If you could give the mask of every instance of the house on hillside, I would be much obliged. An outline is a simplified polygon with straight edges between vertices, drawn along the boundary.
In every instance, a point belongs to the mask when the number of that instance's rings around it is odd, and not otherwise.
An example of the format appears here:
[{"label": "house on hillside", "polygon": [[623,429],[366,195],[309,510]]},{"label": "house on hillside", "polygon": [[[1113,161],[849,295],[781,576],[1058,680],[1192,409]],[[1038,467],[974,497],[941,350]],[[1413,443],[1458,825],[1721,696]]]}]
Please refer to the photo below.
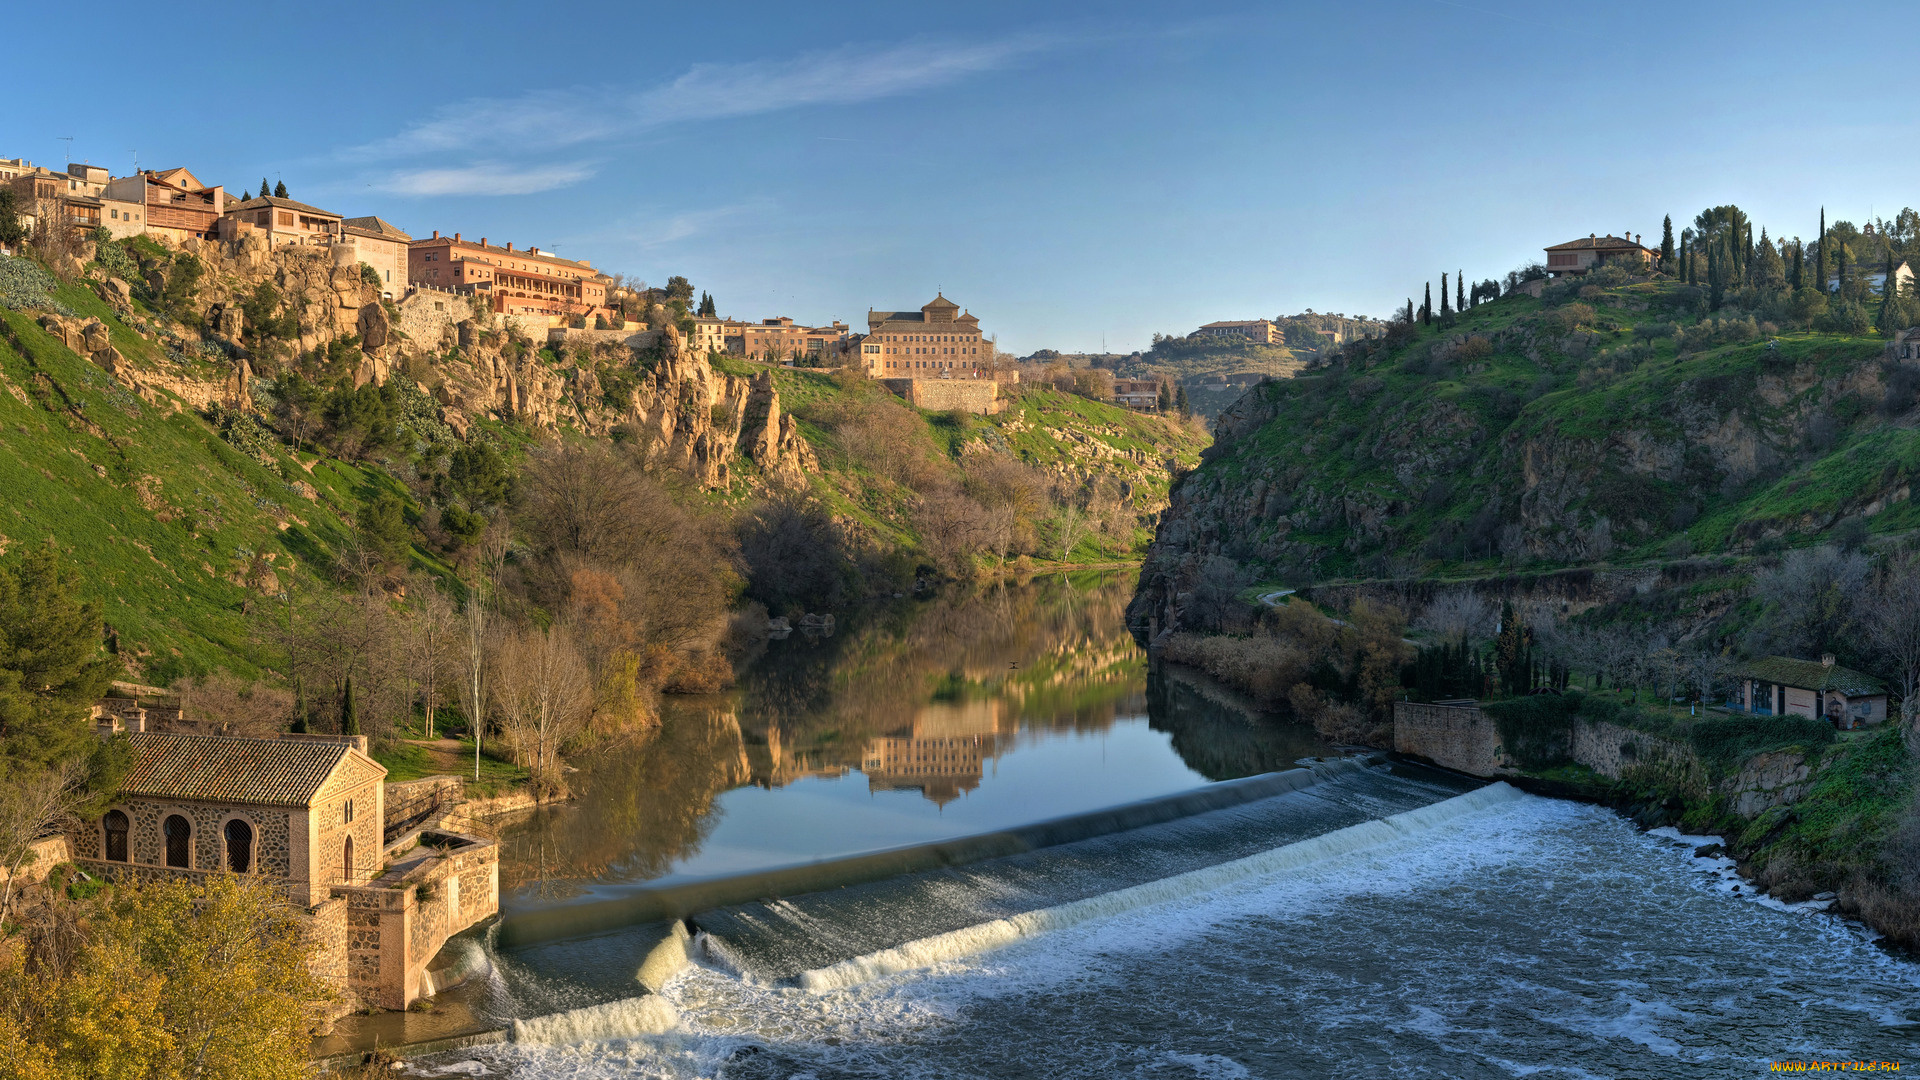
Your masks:
[{"label": "house on hillside", "polygon": [[979,319],[939,293],[917,311],[868,311],[869,331],[859,344],[862,363],[870,375],[882,378],[977,378],[993,369],[994,349],[980,329]]},{"label": "house on hillside", "polygon": [[1777,656],[1767,657],[1736,667],[1732,673],[1737,683],[1732,707],[1756,715],[1798,715],[1829,720],[1842,730],[1882,723],[1887,717],[1887,691],[1885,685],[1873,677],[1837,664],[1830,653],[1816,662]]},{"label": "house on hillside", "polygon": [[263,235],[271,248],[291,244],[331,245],[340,231],[342,219],[340,215],[303,203],[282,197],[262,196],[232,205],[222,215],[222,238],[231,239],[249,229]]},{"label": "house on hillside", "polygon": [[113,179],[104,185],[100,197],[109,201],[138,207],[143,232],[177,244],[189,238],[209,239],[214,236],[227,204],[224,187],[205,185],[186,168],[174,168],[160,171],[143,171],[132,176]]},{"label": "house on hillside", "polygon": [[1160,384],[1157,379],[1114,379],[1114,397],[1115,403],[1136,411],[1153,412],[1158,410],[1159,402]]},{"label": "house on hillside", "polygon": [[78,825],[67,837],[75,860],[96,873],[139,880],[198,879],[221,873],[268,876],[287,899],[306,912],[313,937],[315,971],[334,982],[348,999],[396,1010],[436,991],[426,967],[448,938],[498,911],[498,848],[491,840],[421,826],[423,815],[387,821],[386,769],[369,756],[365,736],[288,735],[258,738],[137,731],[127,735],[134,759],[117,795],[99,819]]},{"label": "house on hillside", "polygon": [[1638,233],[1630,237],[1599,236],[1591,233],[1588,238],[1571,241],[1546,248],[1546,270],[1554,277],[1583,275],[1604,262],[1624,260],[1636,261],[1641,266],[1651,265],[1657,257],[1656,252],[1641,245]]},{"label": "house on hillside", "polygon": [[347,249],[340,257],[372,267],[381,280],[380,287],[384,298],[391,299],[404,295],[407,289],[409,248],[413,237],[378,216],[367,216],[341,220],[335,247]]},{"label": "house on hillside", "polygon": [[1195,332],[1195,336],[1218,338],[1242,338],[1259,344],[1272,345],[1281,343],[1285,334],[1278,325],[1267,319],[1238,321],[1217,321],[1202,325]]}]

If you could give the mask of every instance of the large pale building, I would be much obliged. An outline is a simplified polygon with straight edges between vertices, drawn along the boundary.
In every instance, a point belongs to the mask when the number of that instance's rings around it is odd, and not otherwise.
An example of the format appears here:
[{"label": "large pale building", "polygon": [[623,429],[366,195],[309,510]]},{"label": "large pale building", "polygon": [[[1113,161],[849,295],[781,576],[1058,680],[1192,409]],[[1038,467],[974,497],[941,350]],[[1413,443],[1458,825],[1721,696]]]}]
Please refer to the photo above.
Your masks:
[{"label": "large pale building", "polygon": [[409,284],[486,297],[495,313],[541,316],[603,316],[612,321],[620,316],[607,306],[611,277],[592,268],[588,262],[564,259],[534,247],[517,250],[511,242],[502,247],[490,245],[484,237],[477,242],[464,241],[459,233],[444,237],[436,230],[430,238],[411,241],[409,248]]},{"label": "large pale building", "polygon": [[1261,344],[1279,344],[1283,339],[1283,333],[1273,321],[1265,319],[1238,321],[1218,321],[1203,325],[1196,330],[1196,335],[1218,338],[1243,338]]},{"label": "large pale building", "polygon": [[884,378],[976,377],[979,373],[993,370],[993,345],[983,337],[977,318],[940,294],[917,311],[869,311],[869,332],[860,344],[861,360],[869,375]]}]

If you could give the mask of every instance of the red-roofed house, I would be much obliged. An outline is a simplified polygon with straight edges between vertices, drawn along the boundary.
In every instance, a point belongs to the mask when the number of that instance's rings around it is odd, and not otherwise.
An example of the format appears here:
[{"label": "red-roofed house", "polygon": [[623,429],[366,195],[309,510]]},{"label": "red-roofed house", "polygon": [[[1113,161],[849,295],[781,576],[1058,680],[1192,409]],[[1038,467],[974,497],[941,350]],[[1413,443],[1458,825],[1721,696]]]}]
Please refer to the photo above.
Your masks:
[{"label": "red-roofed house", "polygon": [[1637,234],[1633,238],[1591,235],[1587,238],[1576,240],[1546,248],[1547,259],[1546,268],[1552,276],[1583,275],[1602,262],[1624,259],[1637,260],[1640,265],[1649,265],[1658,257],[1656,252],[1641,245]]}]

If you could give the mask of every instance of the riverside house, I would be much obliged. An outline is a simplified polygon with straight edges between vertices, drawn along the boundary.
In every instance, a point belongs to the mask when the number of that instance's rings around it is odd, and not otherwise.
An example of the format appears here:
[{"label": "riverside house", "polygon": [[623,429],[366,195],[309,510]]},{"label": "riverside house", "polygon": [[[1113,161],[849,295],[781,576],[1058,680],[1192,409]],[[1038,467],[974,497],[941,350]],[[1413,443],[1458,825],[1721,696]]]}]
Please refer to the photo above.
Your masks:
[{"label": "riverside house", "polygon": [[1848,729],[1881,723],[1887,718],[1887,691],[1883,683],[1873,677],[1837,664],[1830,653],[1816,662],[1777,656],[1766,657],[1738,667],[1732,673],[1737,680],[1734,707],[1756,715],[1785,715],[1790,713],[1830,720],[1837,728]]},{"label": "riverside house", "polygon": [[98,718],[102,734],[127,729],[134,760],[118,793],[98,820],[80,824],[67,836],[75,861],[94,873],[139,880],[192,879],[223,873],[265,876],[308,917],[316,972],[343,990],[343,1010],[363,1004],[398,1010],[437,990],[428,966],[448,938],[498,912],[498,850],[493,841],[429,826],[439,803],[423,811],[415,798],[389,803],[385,768],[368,755],[365,736],[289,735],[259,738],[143,731],[154,710],[118,700]]}]

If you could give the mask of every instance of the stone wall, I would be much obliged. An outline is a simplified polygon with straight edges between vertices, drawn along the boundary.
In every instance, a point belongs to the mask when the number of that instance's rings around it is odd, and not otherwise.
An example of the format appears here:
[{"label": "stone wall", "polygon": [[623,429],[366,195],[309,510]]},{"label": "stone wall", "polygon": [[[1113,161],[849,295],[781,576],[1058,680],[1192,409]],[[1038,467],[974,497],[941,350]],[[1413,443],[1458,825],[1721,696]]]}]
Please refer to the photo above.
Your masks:
[{"label": "stone wall", "polygon": [[1658,764],[1670,764],[1685,769],[1697,765],[1697,758],[1690,747],[1636,730],[1605,722],[1576,721],[1568,753],[1573,760],[1610,779],[1620,779],[1630,768]]},{"label": "stone wall", "polygon": [[330,898],[310,910],[308,921],[310,950],[308,962],[310,971],[339,995],[331,1012],[333,1017],[344,1015],[361,1007],[363,1003],[351,985],[348,973],[348,904],[344,898]]},{"label": "stone wall", "polygon": [[634,348],[642,348],[653,343],[658,337],[646,330],[574,328],[568,327],[553,327],[546,330],[546,342],[558,349],[570,346],[592,346],[602,344],[621,344]]},{"label": "stone wall", "polygon": [[383,831],[390,834],[402,825],[418,825],[429,819],[421,815],[435,816],[434,811],[454,809],[462,802],[465,781],[461,777],[439,776],[401,783],[386,784]]},{"label": "stone wall", "polygon": [[1476,706],[1447,706],[1402,701],[1394,703],[1394,748],[1396,752],[1431,761],[1443,767],[1477,776],[1490,777],[1498,774],[1505,764],[1494,722]]},{"label": "stone wall", "polygon": [[[73,860],[73,849],[67,836],[59,835],[39,840],[30,845],[31,857],[26,860],[20,870],[19,881],[33,883],[42,882],[56,865]],[[0,884],[9,881],[9,872],[5,866],[0,866]]]},{"label": "stone wall", "polygon": [[[163,867],[165,859],[163,821],[175,813],[187,818],[191,827],[191,869],[215,871],[226,868],[225,822],[236,817],[246,820],[253,829],[254,852],[252,869],[277,876],[305,879],[305,867],[293,867],[291,813],[281,808],[249,806],[239,812],[227,804],[196,803],[191,801],[132,798],[112,803],[107,809],[118,809],[129,817],[129,855],[132,863]],[[74,826],[68,833],[78,858],[104,857],[103,819],[91,819]]]},{"label": "stone wall", "polygon": [[961,410],[981,416],[1000,412],[999,383],[995,380],[890,378],[880,380],[890,391],[921,408],[933,411]]}]

